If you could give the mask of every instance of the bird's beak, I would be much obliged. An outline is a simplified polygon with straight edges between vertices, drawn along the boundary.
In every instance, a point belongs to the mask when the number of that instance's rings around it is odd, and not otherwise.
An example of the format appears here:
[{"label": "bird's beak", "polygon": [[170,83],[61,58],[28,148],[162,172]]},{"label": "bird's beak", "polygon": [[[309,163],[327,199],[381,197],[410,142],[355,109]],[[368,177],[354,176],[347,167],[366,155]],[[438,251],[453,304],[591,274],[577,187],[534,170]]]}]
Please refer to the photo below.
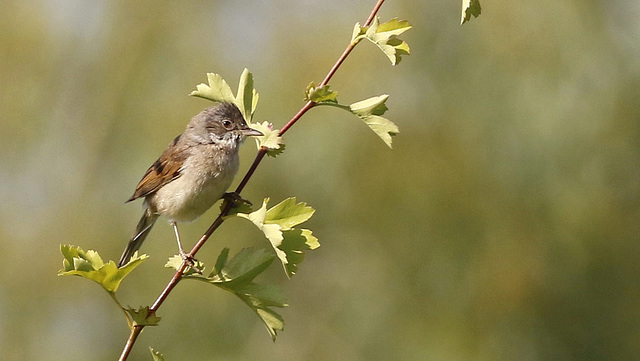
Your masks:
[{"label": "bird's beak", "polygon": [[263,136],[264,134],[260,131],[250,128],[244,128],[246,129],[242,129],[241,131],[244,136]]}]

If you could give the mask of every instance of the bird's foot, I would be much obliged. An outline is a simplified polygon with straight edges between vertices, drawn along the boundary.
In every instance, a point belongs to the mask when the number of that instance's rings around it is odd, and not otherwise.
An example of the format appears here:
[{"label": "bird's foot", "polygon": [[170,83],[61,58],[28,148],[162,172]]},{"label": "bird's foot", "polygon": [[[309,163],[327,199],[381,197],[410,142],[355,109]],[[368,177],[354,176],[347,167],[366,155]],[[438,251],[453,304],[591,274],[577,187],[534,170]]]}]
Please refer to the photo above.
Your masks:
[{"label": "bird's foot", "polygon": [[242,204],[247,204],[245,205],[251,206],[253,205],[250,201],[245,199],[241,197],[239,193],[235,192],[226,192],[222,197],[226,202],[230,202],[235,206]]},{"label": "bird's foot", "polygon": [[[181,249],[180,250],[180,255],[184,263],[186,263],[187,267],[194,271],[195,273],[202,274],[203,272],[202,267],[202,263],[192,256],[186,253]],[[188,270],[184,271],[188,273]]]}]

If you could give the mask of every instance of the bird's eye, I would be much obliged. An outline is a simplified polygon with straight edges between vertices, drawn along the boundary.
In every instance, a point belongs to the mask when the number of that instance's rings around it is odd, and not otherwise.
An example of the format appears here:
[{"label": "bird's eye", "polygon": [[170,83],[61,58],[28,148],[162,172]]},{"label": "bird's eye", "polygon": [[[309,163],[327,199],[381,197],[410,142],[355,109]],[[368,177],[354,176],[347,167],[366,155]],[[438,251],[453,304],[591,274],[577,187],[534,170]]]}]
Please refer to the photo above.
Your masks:
[{"label": "bird's eye", "polygon": [[226,120],[222,120],[222,124],[225,129],[227,130],[231,130],[235,127],[234,126],[232,122],[232,121],[225,119]]}]

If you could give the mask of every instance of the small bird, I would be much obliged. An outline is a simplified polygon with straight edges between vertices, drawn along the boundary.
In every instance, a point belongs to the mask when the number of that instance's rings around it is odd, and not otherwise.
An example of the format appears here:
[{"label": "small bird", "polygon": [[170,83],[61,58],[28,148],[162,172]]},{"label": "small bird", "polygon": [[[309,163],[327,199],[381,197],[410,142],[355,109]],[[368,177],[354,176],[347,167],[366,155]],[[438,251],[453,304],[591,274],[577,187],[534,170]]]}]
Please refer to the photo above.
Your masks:
[{"label": "small bird", "polygon": [[232,103],[221,102],[202,111],[191,119],[184,132],[176,137],[163,152],[159,158],[148,169],[138,184],[133,194],[126,202],[144,197],[145,210],[130,240],[119,261],[118,266],[123,266],[141,246],[159,216],[164,216],[173,227],[181,255],[185,258],[178,233],[177,222],[192,222],[205,212],[217,201],[224,196],[239,168],[238,148],[247,136],[262,136],[261,132],[248,127],[239,109]]}]

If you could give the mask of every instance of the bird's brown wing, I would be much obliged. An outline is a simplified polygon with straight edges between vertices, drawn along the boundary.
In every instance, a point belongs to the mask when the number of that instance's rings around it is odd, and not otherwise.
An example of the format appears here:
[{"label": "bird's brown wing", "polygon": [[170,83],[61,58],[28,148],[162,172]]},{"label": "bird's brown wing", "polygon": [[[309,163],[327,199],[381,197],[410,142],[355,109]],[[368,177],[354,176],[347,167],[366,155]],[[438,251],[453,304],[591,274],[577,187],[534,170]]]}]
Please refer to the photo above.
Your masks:
[{"label": "bird's brown wing", "polygon": [[154,162],[148,169],[136,187],[134,194],[126,201],[129,202],[138,198],[146,196],[155,192],[164,185],[176,179],[181,175],[180,171],[188,154],[187,147],[181,147],[177,145],[179,137],[177,137],[162,154],[159,159]]}]

